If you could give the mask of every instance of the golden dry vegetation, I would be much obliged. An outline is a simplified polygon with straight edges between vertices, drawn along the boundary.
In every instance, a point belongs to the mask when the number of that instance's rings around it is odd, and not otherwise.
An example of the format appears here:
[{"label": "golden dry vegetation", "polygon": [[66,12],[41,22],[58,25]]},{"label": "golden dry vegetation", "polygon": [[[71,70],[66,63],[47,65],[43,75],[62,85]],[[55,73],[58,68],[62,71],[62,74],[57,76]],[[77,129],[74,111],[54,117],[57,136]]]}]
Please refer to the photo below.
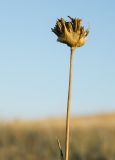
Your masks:
[{"label": "golden dry vegetation", "polygon": [[[60,140],[64,152],[65,130],[65,118],[50,118],[45,120],[33,121],[24,121],[20,120],[11,122],[1,122],[0,125],[0,160],[60,160],[58,147],[57,145],[56,138],[57,136]],[[70,160],[115,160],[115,114],[104,114],[102,115],[91,116],[81,117],[74,117],[71,119],[70,136]]]}]

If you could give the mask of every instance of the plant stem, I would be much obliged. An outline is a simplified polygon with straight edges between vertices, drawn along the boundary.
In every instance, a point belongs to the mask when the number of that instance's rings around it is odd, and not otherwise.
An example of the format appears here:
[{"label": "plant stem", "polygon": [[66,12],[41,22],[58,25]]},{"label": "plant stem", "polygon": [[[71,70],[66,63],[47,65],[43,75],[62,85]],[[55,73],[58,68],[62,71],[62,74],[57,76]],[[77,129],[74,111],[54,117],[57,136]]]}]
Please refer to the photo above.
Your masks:
[{"label": "plant stem", "polygon": [[69,79],[68,93],[67,108],[66,123],[66,133],[65,148],[65,160],[68,160],[69,154],[69,134],[70,130],[69,132],[70,128],[70,103],[71,97],[72,83],[72,65],[74,50],[74,48],[71,48],[70,62],[70,66]]}]

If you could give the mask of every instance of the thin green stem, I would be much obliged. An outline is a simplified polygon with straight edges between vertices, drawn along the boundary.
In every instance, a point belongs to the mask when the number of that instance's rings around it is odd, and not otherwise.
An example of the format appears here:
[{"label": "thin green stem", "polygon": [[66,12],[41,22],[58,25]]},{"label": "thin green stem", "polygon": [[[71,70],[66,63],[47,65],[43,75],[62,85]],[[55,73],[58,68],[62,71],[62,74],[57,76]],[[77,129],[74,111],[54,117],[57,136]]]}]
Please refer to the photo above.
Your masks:
[{"label": "thin green stem", "polygon": [[68,160],[69,154],[69,139],[70,125],[70,103],[71,97],[72,83],[72,64],[73,60],[74,48],[71,48],[70,62],[70,66],[69,79],[68,93],[67,108],[66,123],[66,133],[65,148],[65,160]]}]

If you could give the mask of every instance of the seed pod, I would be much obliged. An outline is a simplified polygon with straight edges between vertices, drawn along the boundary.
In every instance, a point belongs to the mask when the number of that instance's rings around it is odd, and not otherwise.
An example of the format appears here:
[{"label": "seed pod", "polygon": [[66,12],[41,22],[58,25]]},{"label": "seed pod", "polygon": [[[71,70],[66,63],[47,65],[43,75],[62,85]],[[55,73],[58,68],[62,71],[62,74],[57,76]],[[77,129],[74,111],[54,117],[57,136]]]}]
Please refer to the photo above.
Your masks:
[{"label": "seed pod", "polygon": [[82,20],[78,18],[72,18],[69,16],[67,17],[69,17],[71,21],[70,22],[66,22],[63,18],[57,20],[55,27],[52,29],[52,33],[53,32],[57,35],[58,39],[56,40],[62,43],[66,44],[70,47],[80,47],[85,44],[86,38],[89,32],[89,30],[87,30],[85,31],[83,26],[82,25]]}]

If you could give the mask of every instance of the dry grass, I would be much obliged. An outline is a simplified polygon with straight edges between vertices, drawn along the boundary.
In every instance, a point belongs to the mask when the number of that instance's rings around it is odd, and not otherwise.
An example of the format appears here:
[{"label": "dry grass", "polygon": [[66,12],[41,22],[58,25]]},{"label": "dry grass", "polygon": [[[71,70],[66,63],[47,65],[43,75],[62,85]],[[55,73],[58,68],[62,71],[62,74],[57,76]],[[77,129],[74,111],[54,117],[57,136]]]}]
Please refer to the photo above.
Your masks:
[{"label": "dry grass", "polygon": [[[1,122],[0,125],[0,160],[50,160],[59,159],[58,147],[56,140],[56,135],[60,139],[63,149],[64,145],[65,135],[65,118],[49,118],[49,119],[38,121],[17,121],[6,123]],[[107,114],[103,115],[99,115],[87,117],[77,117],[79,118],[74,117],[71,119],[70,142],[70,159],[73,160],[115,160],[115,114]]]}]

